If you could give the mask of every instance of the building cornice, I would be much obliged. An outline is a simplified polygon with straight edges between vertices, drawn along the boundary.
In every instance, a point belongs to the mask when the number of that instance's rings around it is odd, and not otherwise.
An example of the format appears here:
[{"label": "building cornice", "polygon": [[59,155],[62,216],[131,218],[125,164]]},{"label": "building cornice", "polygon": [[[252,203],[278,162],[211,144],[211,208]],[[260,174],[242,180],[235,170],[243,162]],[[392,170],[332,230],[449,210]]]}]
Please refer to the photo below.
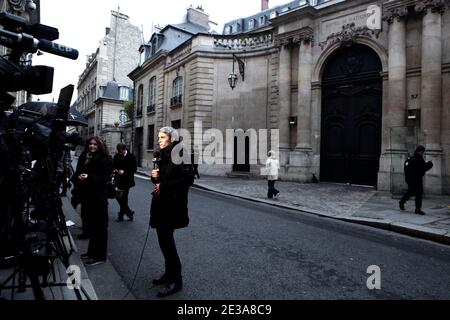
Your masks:
[{"label": "building cornice", "polygon": [[80,87],[81,84],[91,72],[98,64],[98,58],[97,60],[98,55],[98,52],[96,52],[92,58],[91,62],[90,60],[87,66],[81,75],[80,75],[77,87]]},{"label": "building cornice", "polygon": [[282,14],[270,20],[272,25],[275,27],[279,25],[289,23],[293,21],[296,21],[300,19],[309,18],[315,18],[317,11],[317,9],[310,5],[305,5],[295,9]]},{"label": "building cornice", "polygon": [[266,30],[260,32],[250,33],[246,33],[231,35],[214,35],[213,38],[215,48],[220,48],[232,50],[242,50],[249,51],[257,50],[263,48],[271,48],[274,44],[274,36],[272,30]]},{"label": "building cornice", "polygon": [[126,102],[127,101],[120,100],[109,98],[103,97],[101,97],[97,99],[93,102],[97,105],[99,105],[103,102],[108,102],[122,105],[122,104]]},{"label": "building cornice", "polygon": [[385,2],[384,1],[383,6],[384,12],[388,12],[393,11],[400,9],[401,10],[408,7],[414,6],[420,1],[416,0],[393,0]]},{"label": "building cornice", "polygon": [[[194,59],[199,58],[229,59],[231,59],[231,51],[204,50],[196,50],[191,53],[187,56],[186,56],[181,60],[174,63],[166,66],[164,70],[165,72],[169,72],[176,69],[180,66],[189,62]],[[258,50],[250,51],[236,51],[232,53],[239,55],[240,59],[262,56],[267,56],[272,54],[278,52],[277,48],[274,47],[269,49],[263,48]]]}]

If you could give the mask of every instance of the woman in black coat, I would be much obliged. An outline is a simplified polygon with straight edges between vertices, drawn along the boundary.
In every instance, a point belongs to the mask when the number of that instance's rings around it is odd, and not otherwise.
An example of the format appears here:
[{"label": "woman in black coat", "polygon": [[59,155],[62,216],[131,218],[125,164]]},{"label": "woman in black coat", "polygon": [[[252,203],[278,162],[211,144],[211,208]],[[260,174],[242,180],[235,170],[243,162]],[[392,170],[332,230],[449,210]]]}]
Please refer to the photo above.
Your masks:
[{"label": "woman in black coat", "polygon": [[108,172],[108,153],[104,144],[100,138],[96,137],[92,137],[86,143],[85,150],[80,156],[76,169],[75,182],[80,193],[81,203],[81,212],[83,228],[83,233],[89,240],[88,252],[80,256],[86,260],[85,265],[95,265],[106,261],[107,255],[107,240],[108,218],[107,186]]},{"label": "woman in black coat", "polygon": [[153,280],[153,284],[166,284],[167,286],[158,292],[158,297],[164,297],[172,294],[182,289],[181,263],[177,251],[174,239],[174,230],[186,227],[189,223],[188,210],[188,192],[193,180],[192,164],[178,164],[174,163],[172,156],[172,151],[177,144],[178,136],[176,130],[170,127],[160,129],[158,136],[159,144],[161,150],[160,155],[159,168],[155,168],[152,172],[152,181],[155,185],[152,193],[153,197],[151,207],[150,226],[156,229],[160,247],[165,260],[165,273],[158,279]]}]

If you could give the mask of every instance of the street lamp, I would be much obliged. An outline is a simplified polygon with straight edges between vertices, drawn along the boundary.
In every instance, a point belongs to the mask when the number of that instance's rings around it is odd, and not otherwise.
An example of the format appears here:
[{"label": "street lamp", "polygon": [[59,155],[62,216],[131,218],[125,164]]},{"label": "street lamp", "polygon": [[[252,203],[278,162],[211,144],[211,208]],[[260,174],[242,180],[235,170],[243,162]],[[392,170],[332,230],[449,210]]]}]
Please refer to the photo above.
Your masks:
[{"label": "street lamp", "polygon": [[234,71],[233,69],[233,73],[231,73],[228,77],[228,81],[230,86],[232,90],[236,87],[236,83],[238,78],[236,74],[235,75]]},{"label": "street lamp", "polygon": [[229,84],[232,90],[236,87],[236,85],[238,78],[237,74],[235,72],[235,63],[234,65],[235,59],[238,63],[239,67],[239,71],[242,77],[243,82],[244,81],[245,65],[245,63],[234,54],[233,55],[233,59],[232,72],[233,73],[229,74],[228,79]]}]

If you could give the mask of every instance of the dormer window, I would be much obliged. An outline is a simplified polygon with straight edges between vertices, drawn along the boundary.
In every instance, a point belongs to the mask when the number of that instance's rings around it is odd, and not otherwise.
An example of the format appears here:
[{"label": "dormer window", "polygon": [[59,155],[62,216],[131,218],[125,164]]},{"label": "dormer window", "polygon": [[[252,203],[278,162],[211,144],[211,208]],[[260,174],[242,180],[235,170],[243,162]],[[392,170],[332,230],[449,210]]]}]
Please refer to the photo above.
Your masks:
[{"label": "dormer window", "polygon": [[158,39],[159,38],[155,37],[152,42],[151,45],[151,54],[152,56],[156,53],[158,44]]},{"label": "dormer window", "polygon": [[100,97],[104,97],[105,89],[106,91],[106,86],[99,86],[99,92],[100,90],[99,94],[100,92]]},{"label": "dormer window", "polygon": [[122,86],[119,88],[120,96],[120,100],[128,101],[129,99],[129,88],[126,86]]},{"label": "dormer window", "polygon": [[248,28],[249,30],[254,29],[255,25],[255,21],[254,19],[250,19],[248,22]]},{"label": "dormer window", "polygon": [[272,11],[270,14],[270,18],[272,19],[276,17],[277,17],[277,12],[276,11]]},{"label": "dormer window", "polygon": [[140,53],[140,65],[142,65],[145,61],[146,56],[145,51],[145,50],[143,47]]},{"label": "dormer window", "polygon": [[260,18],[259,16],[259,25],[262,26],[265,24],[265,16],[261,16]]}]

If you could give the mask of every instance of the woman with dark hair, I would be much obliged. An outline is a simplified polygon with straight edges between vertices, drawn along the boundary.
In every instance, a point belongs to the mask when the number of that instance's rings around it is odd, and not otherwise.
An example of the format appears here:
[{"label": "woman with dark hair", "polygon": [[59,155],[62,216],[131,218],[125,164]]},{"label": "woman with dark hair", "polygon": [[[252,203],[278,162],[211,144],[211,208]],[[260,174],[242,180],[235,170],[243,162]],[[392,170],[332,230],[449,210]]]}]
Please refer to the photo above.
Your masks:
[{"label": "woman with dark hair", "polygon": [[107,255],[107,239],[108,217],[108,206],[106,189],[108,176],[108,152],[106,147],[101,139],[97,137],[92,137],[87,140],[84,152],[80,155],[77,166],[75,176],[75,182],[79,190],[81,199],[81,214],[82,220],[83,238],[89,238],[89,243],[88,252],[80,256],[86,260],[85,265],[95,265],[106,261]]},{"label": "woman with dark hair", "polygon": [[[165,260],[165,273],[158,279],[153,280],[153,284],[158,285],[166,285],[163,289],[158,292],[158,297],[164,297],[176,293],[182,289],[182,284],[181,263],[177,251],[174,239],[174,230],[186,227],[189,223],[188,210],[188,192],[193,180],[193,174],[192,165],[181,163],[172,158],[172,151],[179,142],[177,131],[173,128],[169,127],[165,127],[159,130],[158,138],[160,150],[160,159],[158,167],[152,171],[152,181],[155,185],[152,193],[153,197],[151,207],[150,226],[156,229],[160,248]],[[183,156],[180,152],[179,156]]]}]

